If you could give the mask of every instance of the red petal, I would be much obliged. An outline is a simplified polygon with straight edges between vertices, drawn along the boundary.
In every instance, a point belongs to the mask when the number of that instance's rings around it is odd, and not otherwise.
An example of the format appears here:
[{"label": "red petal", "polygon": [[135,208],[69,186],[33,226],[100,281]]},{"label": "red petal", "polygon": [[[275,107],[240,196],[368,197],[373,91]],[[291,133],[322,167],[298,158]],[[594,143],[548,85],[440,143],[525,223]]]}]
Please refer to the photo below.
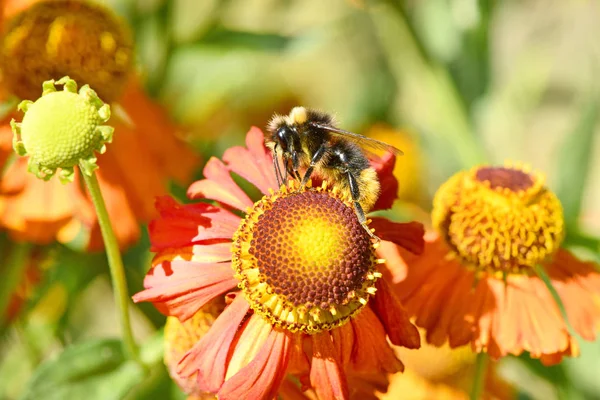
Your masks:
[{"label": "red petal", "polygon": [[254,359],[237,373],[225,382],[217,394],[218,398],[224,400],[232,399],[233,400],[243,399],[270,400],[276,397],[280,385],[285,376],[288,363],[290,356],[290,345],[291,339],[289,335],[285,332],[273,329],[268,338]]},{"label": "red petal", "polygon": [[423,237],[425,233],[423,225],[419,222],[399,223],[393,222],[385,218],[377,217],[371,217],[372,221],[369,226],[375,229],[375,233],[380,239],[394,243],[403,247],[414,254],[422,254],[425,245]]},{"label": "red petal", "polygon": [[271,189],[278,189],[277,182],[273,168],[273,162],[271,154],[264,145],[264,136],[262,132],[259,128],[253,127],[248,133],[246,137],[246,148],[238,146],[229,149],[224,153],[223,160],[226,162],[229,169],[253,184],[265,194]]},{"label": "red petal", "polygon": [[372,311],[370,307],[365,307],[355,318],[351,320],[354,330],[356,339],[355,340],[353,358],[353,369],[358,372],[368,372],[379,371],[392,373],[404,370],[404,366],[396,357],[392,349],[387,341],[385,332],[380,322]]},{"label": "red petal", "polygon": [[411,322],[407,312],[399,300],[394,294],[384,280],[380,279],[376,282],[377,293],[370,301],[371,306],[383,325],[392,343],[399,346],[403,346],[412,349],[416,349],[420,347],[420,335],[418,329]]},{"label": "red petal", "polygon": [[182,247],[208,240],[231,240],[239,225],[241,219],[232,213],[219,207],[204,203],[181,205],[168,196],[156,198],[156,206],[161,216],[159,219],[152,221],[149,225],[150,238],[152,245],[151,251],[159,251],[163,249]]},{"label": "red petal", "polygon": [[147,273],[144,282],[145,290],[134,295],[133,302],[150,301],[156,304],[157,308],[168,315],[176,316],[183,322],[192,316],[205,304],[217,296],[237,286],[238,281],[233,276],[232,268],[230,263],[224,263],[204,264],[180,260],[170,261],[166,260],[156,265]]},{"label": "red petal", "polygon": [[252,206],[253,202],[245,193],[234,181],[231,177],[229,170],[220,159],[213,157],[207,163],[203,171],[206,179],[195,182],[187,189],[188,197],[192,199],[206,198],[215,200],[231,206],[237,209],[242,210]]},{"label": "red petal", "polygon": [[314,388],[320,400],[339,399],[349,399],[348,386],[343,367],[339,362],[338,357],[329,332],[325,331],[311,336],[313,347],[313,354],[311,366],[310,377],[311,386]]},{"label": "red petal", "polygon": [[198,384],[201,390],[214,393],[220,389],[224,381],[227,367],[228,356],[235,336],[249,309],[249,304],[242,295],[238,295],[216,320],[206,335],[202,337],[186,355],[180,361],[177,373],[185,378],[198,372]]},{"label": "red petal", "polygon": [[372,210],[373,211],[391,208],[394,201],[396,200],[398,191],[398,182],[393,173],[396,158],[394,154],[390,153],[385,153],[380,159],[374,160],[370,160],[372,167],[376,170],[381,187],[381,192],[379,197]]}]

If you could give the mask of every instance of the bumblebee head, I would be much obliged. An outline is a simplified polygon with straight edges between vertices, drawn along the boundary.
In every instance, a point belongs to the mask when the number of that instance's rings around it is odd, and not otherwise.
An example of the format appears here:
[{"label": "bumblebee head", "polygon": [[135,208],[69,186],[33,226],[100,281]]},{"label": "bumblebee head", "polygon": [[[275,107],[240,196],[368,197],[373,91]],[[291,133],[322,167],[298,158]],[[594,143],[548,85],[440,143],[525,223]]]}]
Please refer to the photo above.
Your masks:
[{"label": "bumblebee head", "polygon": [[266,140],[266,146],[272,150],[273,150],[275,146],[279,147],[284,153],[288,152],[290,146],[294,140],[294,138],[298,136],[298,133],[294,125],[290,121],[291,117],[289,116],[275,115],[269,123],[268,126],[268,131],[271,135]]}]

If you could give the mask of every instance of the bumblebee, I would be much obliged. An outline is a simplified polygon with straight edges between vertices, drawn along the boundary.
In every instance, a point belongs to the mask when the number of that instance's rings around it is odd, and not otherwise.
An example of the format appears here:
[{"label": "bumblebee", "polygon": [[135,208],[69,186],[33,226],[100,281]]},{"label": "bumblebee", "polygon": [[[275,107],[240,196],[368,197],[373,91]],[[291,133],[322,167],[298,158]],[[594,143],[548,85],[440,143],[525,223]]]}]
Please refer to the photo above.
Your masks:
[{"label": "bumblebee", "polygon": [[[400,150],[383,142],[337,128],[333,117],[326,113],[301,107],[294,107],[288,116],[275,115],[268,124],[267,130],[270,135],[265,138],[265,145],[272,150],[273,158],[273,165],[279,186],[285,182],[289,176],[300,181],[302,188],[306,185],[313,172],[337,186],[340,190],[350,195],[359,221],[373,239],[379,240],[367,226],[365,213],[371,209],[380,194],[380,184],[375,171],[371,166],[367,157],[369,153],[365,148],[370,147],[374,149],[386,150],[398,155],[403,154]],[[304,174],[300,175],[302,169]]]}]

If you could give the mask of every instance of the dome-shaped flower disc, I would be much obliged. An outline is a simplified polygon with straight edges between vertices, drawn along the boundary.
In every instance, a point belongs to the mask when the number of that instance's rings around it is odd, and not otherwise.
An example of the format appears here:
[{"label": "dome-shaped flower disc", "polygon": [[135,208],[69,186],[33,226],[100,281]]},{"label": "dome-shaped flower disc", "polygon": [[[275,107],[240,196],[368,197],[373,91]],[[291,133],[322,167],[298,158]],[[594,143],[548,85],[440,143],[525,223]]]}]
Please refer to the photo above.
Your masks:
[{"label": "dome-shaped flower disc", "polygon": [[486,269],[502,273],[517,272],[532,273],[534,266],[553,254],[559,247],[564,236],[562,208],[558,199],[553,193],[545,188],[543,175],[530,173],[518,167],[482,167],[456,174],[439,189],[435,196],[432,217],[434,225],[446,238],[447,242],[461,258],[479,270]]},{"label": "dome-shaped flower disc", "polygon": [[233,264],[242,289],[252,308],[275,325],[293,331],[312,333],[331,329],[344,323],[365,305],[370,295],[375,293],[375,280],[382,275],[376,271],[378,260],[368,234],[359,222],[350,204],[344,202],[337,192],[326,192],[327,183],[317,188],[298,192],[297,182],[290,182],[288,187],[283,187],[279,193],[263,197],[252,209],[234,237]]},{"label": "dome-shaped flower disc", "polygon": [[56,91],[53,80],[45,82],[42,97],[35,102],[23,101],[18,108],[26,113],[21,124],[11,120],[11,125],[14,131],[13,144],[18,154],[30,156],[29,170],[44,180],[50,179],[59,167],[61,170],[60,177],[63,182],[73,181],[73,167],[79,164],[88,175],[96,168],[94,151],[102,153],[106,150],[105,143],[112,140],[113,127],[99,125],[110,118],[110,108],[100,100],[92,89],[85,84],[77,94],[77,86],[74,80],[65,77],[55,83],[64,85],[64,91]]}]

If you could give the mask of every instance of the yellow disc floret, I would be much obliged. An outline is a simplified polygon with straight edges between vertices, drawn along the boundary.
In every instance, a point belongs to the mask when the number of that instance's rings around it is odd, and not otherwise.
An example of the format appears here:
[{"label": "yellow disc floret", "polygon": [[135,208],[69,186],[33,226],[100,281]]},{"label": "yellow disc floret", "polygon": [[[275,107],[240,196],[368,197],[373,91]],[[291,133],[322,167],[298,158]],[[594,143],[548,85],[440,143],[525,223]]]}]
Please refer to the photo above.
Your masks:
[{"label": "yellow disc floret", "polygon": [[12,119],[11,124],[14,133],[13,146],[18,155],[29,155],[29,170],[44,180],[50,179],[59,167],[61,170],[59,176],[63,182],[73,181],[73,167],[79,165],[85,174],[90,175],[96,167],[95,151],[102,153],[106,150],[105,143],[112,141],[113,127],[100,125],[110,118],[110,108],[99,99],[94,90],[85,85],[77,93],[77,86],[74,80],[64,77],[55,83],[65,86],[63,91],[56,91],[54,80],[44,82],[42,97],[35,102],[23,101],[18,108],[26,113],[21,124]]},{"label": "yellow disc floret", "polygon": [[432,216],[434,225],[442,234],[451,248],[464,261],[479,271],[486,271],[504,275],[510,273],[532,273],[534,266],[554,254],[561,244],[564,235],[562,207],[557,197],[544,186],[544,177],[540,174],[532,173],[525,167],[508,164],[504,167],[479,167],[456,174],[439,189],[435,196]]},{"label": "yellow disc floret", "polygon": [[68,75],[79,82],[88,84],[95,89],[104,101],[112,102],[120,96],[133,64],[133,40],[128,28],[109,9],[87,1],[39,1],[5,22],[0,43],[0,67],[3,77],[3,83],[14,94],[23,99],[34,98],[38,93],[39,87],[43,81]]},{"label": "yellow disc floret", "polygon": [[378,262],[370,237],[358,220],[352,206],[336,191],[328,191],[326,183],[317,188],[299,189],[297,182],[291,181],[278,192],[265,197],[254,205],[234,236],[233,255],[233,265],[242,290],[252,309],[274,325],[292,331],[299,331],[310,334],[334,328],[345,323],[365,306],[370,296],[375,293],[374,283],[381,274],[375,270]]}]

